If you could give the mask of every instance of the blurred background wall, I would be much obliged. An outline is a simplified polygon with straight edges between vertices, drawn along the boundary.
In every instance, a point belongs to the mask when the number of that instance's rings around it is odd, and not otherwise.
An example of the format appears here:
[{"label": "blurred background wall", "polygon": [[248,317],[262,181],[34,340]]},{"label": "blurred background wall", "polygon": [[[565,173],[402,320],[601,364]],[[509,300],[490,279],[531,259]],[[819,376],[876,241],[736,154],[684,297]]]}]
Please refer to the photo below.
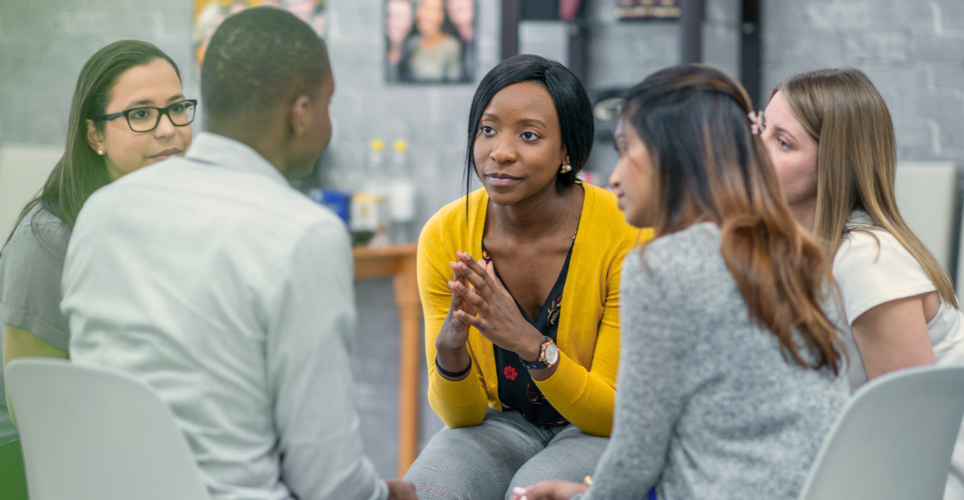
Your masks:
[{"label": "blurred background wall", "polygon": [[[900,160],[945,160],[964,166],[964,3],[959,0],[761,0],[762,32],[761,92],[756,98],[762,105],[775,83],[797,71],[825,67],[853,66],[866,71],[888,102],[896,127]],[[33,195],[62,150],[69,104],[77,76],[86,59],[105,44],[128,37],[154,42],[180,65],[187,97],[199,97],[191,43],[193,0],[1,0],[0,5],[0,233],[5,239],[18,209]],[[419,185],[418,227],[439,208],[464,193],[463,174],[468,108],[478,80],[500,60],[501,2],[493,0],[477,0],[477,64],[475,82],[466,84],[400,86],[383,83],[383,0],[328,0],[328,43],[337,84],[331,110],[336,130],[330,147],[320,162],[319,181],[329,172],[361,166],[366,145],[372,137],[407,139]],[[359,318],[354,365],[365,446],[383,477],[395,476],[398,322],[390,280],[368,280],[355,283]],[[587,53],[584,83],[589,90],[635,84],[651,72],[680,62],[680,24],[676,21],[620,22],[613,15],[616,0],[586,0]],[[739,76],[740,38],[749,27],[742,24],[740,0],[704,0],[702,26],[702,61]],[[519,25],[519,52],[540,54],[567,63],[567,24],[532,20]],[[602,185],[616,160],[610,144],[597,144],[588,167]],[[422,412],[422,443],[443,426],[425,402]]]}]

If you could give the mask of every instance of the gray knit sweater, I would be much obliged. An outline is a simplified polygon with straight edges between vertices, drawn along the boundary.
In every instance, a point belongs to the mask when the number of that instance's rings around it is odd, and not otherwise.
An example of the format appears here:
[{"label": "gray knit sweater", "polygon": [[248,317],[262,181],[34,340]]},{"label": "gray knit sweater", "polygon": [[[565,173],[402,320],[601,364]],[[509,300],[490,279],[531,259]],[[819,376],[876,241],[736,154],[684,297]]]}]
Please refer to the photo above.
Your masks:
[{"label": "gray knit sweater", "polygon": [[846,376],[834,376],[830,370],[814,371],[782,358],[776,337],[749,318],[748,308],[721,256],[719,228],[704,222],[650,243],[643,257],[631,251],[624,264],[621,285],[621,346],[614,428],[608,448],[596,468],[592,488],[580,499],[643,499],[654,486],[660,499],[796,499],[823,437],[849,395]]}]

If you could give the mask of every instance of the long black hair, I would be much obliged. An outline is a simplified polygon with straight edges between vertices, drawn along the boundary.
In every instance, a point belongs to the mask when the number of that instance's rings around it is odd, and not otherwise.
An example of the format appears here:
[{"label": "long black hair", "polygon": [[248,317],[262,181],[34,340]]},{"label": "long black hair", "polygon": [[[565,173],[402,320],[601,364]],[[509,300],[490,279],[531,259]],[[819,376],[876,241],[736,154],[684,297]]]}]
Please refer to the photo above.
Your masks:
[{"label": "long black hair", "polygon": [[119,76],[130,68],[149,64],[158,59],[166,60],[173,68],[180,80],[180,74],[174,61],[157,47],[149,43],[135,40],[122,40],[103,47],[88,60],[80,72],[70,108],[65,152],[50,174],[39,194],[26,204],[18,218],[14,230],[38,203],[72,229],[76,221],[77,216],[85,201],[94,191],[110,182],[105,159],[93,150],[87,140],[87,119],[93,120],[97,130],[103,132],[105,123],[101,118],[105,113],[112,89]]},{"label": "long black hair", "polygon": [[535,82],[546,88],[553,100],[559,120],[562,140],[572,167],[571,171],[557,174],[556,186],[559,191],[575,185],[576,175],[584,166],[589,157],[593,145],[594,125],[590,100],[581,82],[570,70],[560,63],[539,56],[526,54],[510,57],[489,71],[478,86],[471,105],[468,123],[465,178],[467,195],[471,188],[471,180],[475,174],[474,146],[483,112],[493,97],[506,86],[522,82]]}]

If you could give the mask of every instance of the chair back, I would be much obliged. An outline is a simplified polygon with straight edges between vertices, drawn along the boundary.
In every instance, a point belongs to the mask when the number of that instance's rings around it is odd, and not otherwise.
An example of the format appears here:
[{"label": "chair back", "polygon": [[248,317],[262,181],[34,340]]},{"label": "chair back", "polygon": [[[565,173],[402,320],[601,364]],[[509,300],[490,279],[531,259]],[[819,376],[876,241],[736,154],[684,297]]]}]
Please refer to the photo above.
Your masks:
[{"label": "chair back", "polygon": [[932,366],[902,370],[876,378],[857,390],[848,401],[830,430],[816,456],[798,500],[928,500],[941,500],[949,471],[951,457],[964,413],[964,365],[951,366]]},{"label": "chair back", "polygon": [[20,432],[30,500],[209,500],[209,495],[200,478],[194,458],[169,409],[148,385],[118,371],[76,366],[67,361],[45,358],[19,358],[11,361],[6,367],[7,385]]},{"label": "chair back", "polygon": [[952,276],[955,267],[960,275],[959,256],[954,253],[960,238],[960,228],[956,225],[960,208],[958,201],[959,178],[957,165],[952,161],[899,161],[895,171],[895,195],[898,208],[903,219],[916,236],[920,239],[948,274]]}]

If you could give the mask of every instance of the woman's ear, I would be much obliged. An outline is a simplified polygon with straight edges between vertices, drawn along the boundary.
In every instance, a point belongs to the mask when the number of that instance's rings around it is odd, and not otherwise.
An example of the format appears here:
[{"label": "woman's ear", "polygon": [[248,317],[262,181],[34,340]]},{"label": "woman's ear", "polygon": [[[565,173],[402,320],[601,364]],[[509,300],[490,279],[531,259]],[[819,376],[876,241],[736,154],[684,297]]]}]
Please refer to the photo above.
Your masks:
[{"label": "woman's ear", "polygon": [[106,150],[105,148],[103,132],[99,131],[92,120],[88,119],[86,120],[87,128],[87,140],[90,147],[100,155],[104,154]]}]

